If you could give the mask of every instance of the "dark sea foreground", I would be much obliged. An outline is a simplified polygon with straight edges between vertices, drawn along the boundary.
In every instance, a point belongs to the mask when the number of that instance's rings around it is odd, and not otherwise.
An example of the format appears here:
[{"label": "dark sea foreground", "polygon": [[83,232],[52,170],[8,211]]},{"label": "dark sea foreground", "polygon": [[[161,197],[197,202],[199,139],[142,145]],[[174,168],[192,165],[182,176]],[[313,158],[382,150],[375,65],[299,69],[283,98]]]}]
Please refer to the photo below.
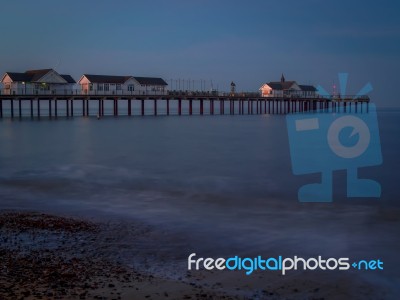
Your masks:
[{"label": "dark sea foreground", "polygon": [[[123,223],[121,243],[125,248],[116,247],[115,256],[132,266],[173,278],[180,278],[187,274],[187,256],[194,252],[203,257],[261,256],[348,257],[352,260],[377,259],[384,261],[384,270],[366,271],[347,271],[346,276],[357,283],[362,281],[372,289],[388,291],[387,298],[400,294],[400,262],[398,258],[400,251],[400,211],[397,172],[400,166],[400,110],[383,110],[378,112],[383,161],[382,165],[359,169],[360,177],[377,180],[382,185],[382,197],[378,199],[350,199],[346,197],[346,171],[334,171],[334,203],[301,203],[297,201],[297,191],[303,184],[317,182],[320,178],[318,174],[296,176],[292,174],[285,117],[277,115],[242,116],[120,117],[59,119],[55,121],[43,118],[39,121],[4,119],[0,121],[0,208],[4,209],[40,211]],[[293,271],[291,279],[304,276],[316,284],[320,281],[334,285],[340,276],[334,271],[332,277],[311,272]],[[130,235],[130,227],[135,224],[151,227],[153,233],[146,236]],[[261,288],[255,277],[242,275],[250,288]],[[275,281],[284,284],[289,280],[276,275]],[[230,288],[234,290],[236,282],[232,281]]]}]

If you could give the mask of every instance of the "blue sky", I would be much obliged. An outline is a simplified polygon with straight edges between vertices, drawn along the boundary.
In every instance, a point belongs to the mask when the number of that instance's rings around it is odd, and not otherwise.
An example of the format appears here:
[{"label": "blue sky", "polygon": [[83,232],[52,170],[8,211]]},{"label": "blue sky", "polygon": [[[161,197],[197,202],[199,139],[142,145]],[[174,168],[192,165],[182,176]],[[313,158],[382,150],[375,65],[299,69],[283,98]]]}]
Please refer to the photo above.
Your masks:
[{"label": "blue sky", "polygon": [[206,80],[208,87],[211,79],[220,90],[227,90],[230,82],[235,81],[238,90],[256,91],[262,83],[279,79],[282,72],[287,79],[306,84],[322,85],[329,91],[339,72],[349,72],[348,93],[355,93],[368,81],[375,87],[370,97],[380,106],[398,106],[399,97],[397,90],[400,66],[400,4],[396,1],[323,1],[315,0],[293,1],[120,1],[54,1],[40,0],[35,1],[9,1],[2,4],[1,23],[0,72],[53,67],[62,73],[70,73],[77,81],[82,73],[148,76],[161,76],[170,83],[170,79],[195,79],[195,87],[200,89],[200,80]]}]

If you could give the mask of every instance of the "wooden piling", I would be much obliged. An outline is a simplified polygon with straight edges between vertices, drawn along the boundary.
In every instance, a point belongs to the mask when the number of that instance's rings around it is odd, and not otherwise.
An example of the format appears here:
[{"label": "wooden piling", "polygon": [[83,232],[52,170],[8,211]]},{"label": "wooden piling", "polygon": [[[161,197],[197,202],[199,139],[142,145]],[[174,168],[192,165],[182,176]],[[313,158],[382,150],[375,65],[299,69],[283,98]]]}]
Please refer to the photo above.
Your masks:
[{"label": "wooden piling", "polygon": [[[101,114],[101,98],[99,98],[98,101],[98,115],[100,118]],[[129,110],[128,113],[129,115]]]},{"label": "wooden piling", "polygon": [[57,98],[54,98],[54,102],[55,112],[54,112],[56,119],[58,116],[58,111],[57,102]]},{"label": "wooden piling", "polygon": [[39,98],[35,99],[37,100],[37,115],[39,119],[41,115],[40,114],[40,99]]},{"label": "wooden piling", "polygon": [[12,102],[10,103],[11,109],[11,118],[15,117],[14,116],[14,103],[13,99],[9,100]]},{"label": "wooden piling", "polygon": [[19,108],[18,106],[19,112],[19,118],[22,118],[22,105],[20,97],[18,100],[18,104]]},{"label": "wooden piling", "polygon": [[167,112],[166,112],[168,116],[170,113],[170,104],[169,99],[166,99],[166,106]]}]

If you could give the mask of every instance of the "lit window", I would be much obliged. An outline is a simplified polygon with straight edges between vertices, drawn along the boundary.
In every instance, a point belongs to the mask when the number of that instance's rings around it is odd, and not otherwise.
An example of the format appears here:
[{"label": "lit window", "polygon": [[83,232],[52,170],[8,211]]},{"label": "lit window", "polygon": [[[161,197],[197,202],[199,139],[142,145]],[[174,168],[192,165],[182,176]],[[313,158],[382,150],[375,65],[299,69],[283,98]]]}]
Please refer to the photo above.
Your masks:
[{"label": "lit window", "polygon": [[104,85],[104,91],[109,91],[109,84],[107,83],[105,84]]}]

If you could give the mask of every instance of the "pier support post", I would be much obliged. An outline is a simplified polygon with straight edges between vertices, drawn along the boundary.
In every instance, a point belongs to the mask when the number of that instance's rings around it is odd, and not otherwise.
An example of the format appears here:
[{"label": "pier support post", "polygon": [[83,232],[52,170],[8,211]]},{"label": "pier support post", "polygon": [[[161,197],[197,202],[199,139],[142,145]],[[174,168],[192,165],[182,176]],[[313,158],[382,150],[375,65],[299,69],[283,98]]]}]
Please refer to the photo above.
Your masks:
[{"label": "pier support post", "polygon": [[[131,99],[128,99],[128,116],[131,116]],[[101,116],[101,111],[99,113]],[[101,105],[101,103],[98,104]]]},{"label": "pier support post", "polygon": [[18,104],[19,108],[18,106],[19,112],[19,118],[22,118],[22,105],[20,97],[18,100]]},{"label": "pier support post", "polygon": [[70,104],[71,109],[70,112],[71,117],[75,116],[74,115],[74,107],[73,102],[74,104],[74,100],[75,99],[71,98],[70,101],[71,106]]},{"label": "pier support post", "polygon": [[101,101],[101,116],[104,116],[104,98],[102,98]]},{"label": "pier support post", "polygon": [[204,106],[203,99],[200,99],[200,115],[203,115]]},{"label": "pier support post", "polygon": [[170,113],[170,104],[169,99],[166,99],[166,103],[167,115],[171,114]]},{"label": "pier support post", "polygon": [[145,115],[144,104],[144,99],[141,99],[141,115],[144,116]]},{"label": "pier support post", "polygon": [[54,98],[54,102],[55,112],[55,116],[57,119],[58,115],[58,109],[57,102],[57,98]]},{"label": "pier support post", "polygon": [[101,100],[99,97],[98,102],[98,115],[100,118],[101,114]]},{"label": "pier support post", "polygon": [[189,115],[192,115],[192,108],[193,102],[192,104],[192,99],[189,99]]},{"label": "pier support post", "polygon": [[85,99],[82,99],[82,115],[85,116],[86,115],[85,108]]},{"label": "pier support post", "polygon": [[51,99],[49,99],[48,106],[49,114],[49,118],[52,118],[52,108]]},{"label": "pier support post", "polygon": [[10,100],[11,112],[11,118],[15,117],[14,116],[14,103],[13,99]]},{"label": "pier support post", "polygon": [[69,111],[69,99],[66,99],[66,115],[68,118],[70,114]]},{"label": "pier support post", "polygon": [[157,100],[158,99],[154,98],[154,116],[157,116]]},{"label": "pier support post", "polygon": [[88,116],[88,118],[90,114],[89,107],[89,99],[90,98],[86,99],[86,116]]},{"label": "pier support post", "polygon": [[4,100],[0,99],[0,118],[3,118],[3,101]]},{"label": "pier support post", "polygon": [[214,100],[212,99],[210,99],[210,114],[213,115],[214,115]]},{"label": "pier support post", "polygon": [[178,99],[178,115],[182,115],[182,100],[180,99]]},{"label": "pier support post", "polygon": [[36,98],[37,102],[37,113],[39,119],[40,117],[40,99],[38,98]]}]

